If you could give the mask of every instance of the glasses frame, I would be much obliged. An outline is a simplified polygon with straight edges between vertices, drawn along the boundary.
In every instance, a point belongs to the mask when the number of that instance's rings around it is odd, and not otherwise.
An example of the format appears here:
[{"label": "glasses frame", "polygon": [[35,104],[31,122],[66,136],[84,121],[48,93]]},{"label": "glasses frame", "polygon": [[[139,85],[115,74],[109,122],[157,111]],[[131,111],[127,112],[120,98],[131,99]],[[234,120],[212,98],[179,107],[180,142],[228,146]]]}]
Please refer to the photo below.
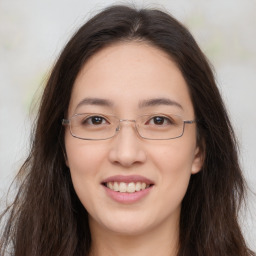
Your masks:
[{"label": "glasses frame", "polygon": [[[181,135],[172,138],[162,139],[154,139],[145,137],[140,134],[137,128],[136,121],[135,119],[119,119],[117,116],[109,114],[104,116],[110,116],[115,117],[118,121],[119,122],[117,127],[116,128],[114,135],[103,139],[99,139],[83,138],[76,135],[72,133],[71,126],[71,119],[77,116],[89,114],[92,115],[103,115],[99,113],[78,113],[73,115],[72,115],[70,119],[62,119],[61,123],[62,123],[63,126],[69,126],[69,130],[71,135],[75,138],[83,140],[92,140],[96,141],[101,140],[107,140],[112,138],[116,136],[121,129],[120,127],[120,123],[125,122],[131,122],[135,124],[135,129],[138,135],[142,138],[148,140],[170,140],[182,137],[184,133],[185,128],[185,124],[193,124],[197,122],[197,120],[182,120],[182,117],[178,115],[172,114],[172,115],[180,117],[183,122],[182,132]],[[166,116],[166,114],[158,113],[154,113],[149,115],[162,115]],[[138,117],[144,116],[148,115],[146,114]]]}]

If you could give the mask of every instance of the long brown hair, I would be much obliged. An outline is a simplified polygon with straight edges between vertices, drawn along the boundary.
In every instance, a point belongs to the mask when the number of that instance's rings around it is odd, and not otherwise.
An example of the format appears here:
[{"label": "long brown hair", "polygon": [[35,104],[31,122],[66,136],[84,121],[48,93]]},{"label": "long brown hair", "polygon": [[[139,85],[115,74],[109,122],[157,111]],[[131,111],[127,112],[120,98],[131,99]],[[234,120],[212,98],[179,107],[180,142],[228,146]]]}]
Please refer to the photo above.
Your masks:
[{"label": "long brown hair", "polygon": [[191,178],[188,189],[182,204],[180,223],[180,239],[179,256],[247,256],[255,254],[247,248],[238,223],[238,211],[245,194],[245,183],[238,163],[237,146],[233,131],[208,61],[187,29],[171,16],[159,10],[144,9],[140,10],[125,6],[114,6],[106,9],[91,19],[78,30],[63,50],[54,67],[44,90],[34,131],[30,154],[20,170],[19,176],[23,178],[14,202],[5,212],[1,218],[9,216],[4,229],[0,244],[0,254],[4,256],[8,248],[13,256],[70,256],[89,255],[91,240],[86,209],[82,205],[75,192],[71,181],[70,172],[65,163],[65,154],[63,130],[61,125],[61,121],[67,111],[73,84],[79,72],[89,57],[104,47],[119,41],[130,41],[135,40],[147,42],[169,54],[179,67],[187,83],[198,122],[197,127],[198,143],[205,154],[204,164],[202,170]]}]

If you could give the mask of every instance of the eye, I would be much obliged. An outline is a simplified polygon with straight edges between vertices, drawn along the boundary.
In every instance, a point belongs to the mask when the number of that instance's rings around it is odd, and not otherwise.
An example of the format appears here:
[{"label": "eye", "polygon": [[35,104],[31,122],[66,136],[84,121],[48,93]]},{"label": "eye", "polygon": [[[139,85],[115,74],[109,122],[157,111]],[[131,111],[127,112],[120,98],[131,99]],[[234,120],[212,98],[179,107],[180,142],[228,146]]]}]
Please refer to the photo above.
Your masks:
[{"label": "eye", "polygon": [[154,116],[152,117],[148,120],[146,124],[151,125],[157,125],[159,126],[170,125],[174,124],[174,121],[172,119],[165,116]]},{"label": "eye", "polygon": [[82,120],[82,125],[100,125],[109,123],[104,117],[100,116],[90,116]]}]

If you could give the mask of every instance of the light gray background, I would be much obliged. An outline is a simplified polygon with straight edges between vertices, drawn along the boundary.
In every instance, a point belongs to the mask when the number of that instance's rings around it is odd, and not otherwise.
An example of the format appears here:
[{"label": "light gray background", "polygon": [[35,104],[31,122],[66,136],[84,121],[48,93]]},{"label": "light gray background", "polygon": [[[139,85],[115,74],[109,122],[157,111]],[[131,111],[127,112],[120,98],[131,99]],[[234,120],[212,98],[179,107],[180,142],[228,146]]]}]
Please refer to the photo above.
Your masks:
[{"label": "light gray background", "polygon": [[[31,121],[36,113],[33,102],[37,99],[53,64],[61,49],[75,30],[86,20],[95,14],[104,7],[112,3],[132,3],[138,6],[147,7],[161,7],[169,11],[187,26],[195,37],[202,49],[210,59],[216,70],[216,79],[232,119],[240,144],[240,157],[246,179],[252,190],[256,193],[256,83],[256,0],[198,0],[124,1],[53,0],[0,0],[0,197],[3,202],[11,181],[24,160],[29,148],[29,137]],[[256,198],[249,194],[248,210],[240,216],[244,232],[248,242],[255,251],[256,249]]]}]

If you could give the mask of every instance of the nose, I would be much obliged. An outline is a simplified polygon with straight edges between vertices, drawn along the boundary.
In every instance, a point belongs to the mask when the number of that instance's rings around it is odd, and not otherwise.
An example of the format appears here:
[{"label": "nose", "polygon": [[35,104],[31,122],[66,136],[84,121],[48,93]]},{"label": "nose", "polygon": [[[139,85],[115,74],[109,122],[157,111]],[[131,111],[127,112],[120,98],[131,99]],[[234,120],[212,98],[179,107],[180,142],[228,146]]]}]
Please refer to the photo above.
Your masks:
[{"label": "nose", "polygon": [[137,133],[135,127],[135,123],[131,120],[121,120],[120,125],[118,128],[118,133],[113,139],[113,143],[109,153],[109,159],[112,163],[120,165],[124,167],[129,167],[135,164],[143,164],[146,160],[146,154],[145,150],[142,145],[143,141],[142,140]]}]

